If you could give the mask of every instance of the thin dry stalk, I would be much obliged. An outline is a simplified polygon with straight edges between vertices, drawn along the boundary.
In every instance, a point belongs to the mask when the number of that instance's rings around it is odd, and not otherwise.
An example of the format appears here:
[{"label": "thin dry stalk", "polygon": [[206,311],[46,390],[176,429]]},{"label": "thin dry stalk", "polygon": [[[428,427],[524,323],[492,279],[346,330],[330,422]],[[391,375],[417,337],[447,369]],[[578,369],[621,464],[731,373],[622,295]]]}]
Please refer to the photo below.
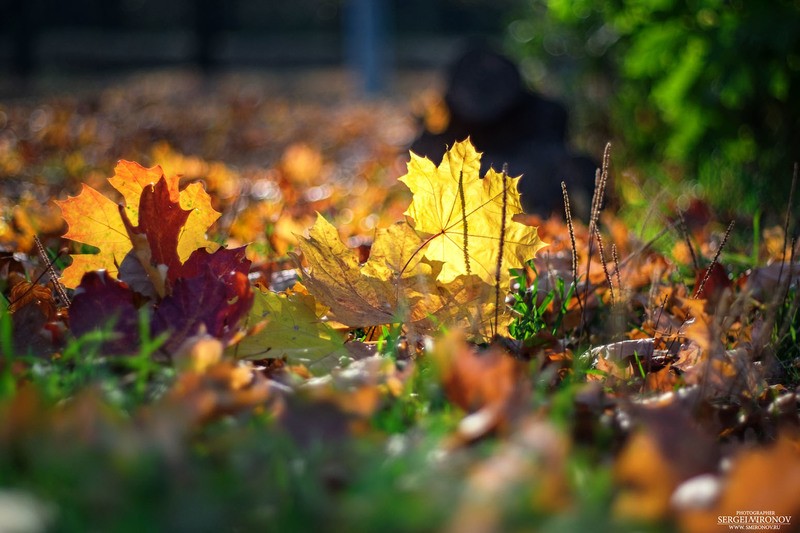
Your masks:
[{"label": "thin dry stalk", "polygon": [[793,281],[794,268],[793,267],[795,260],[795,249],[797,238],[793,237],[791,242],[791,246],[789,262],[790,267],[786,284],[784,291],[784,295],[781,301],[785,304],[789,291]]},{"label": "thin dry stalk", "polygon": [[[69,307],[70,301],[62,284],[58,280],[58,275],[51,260],[47,256],[45,249],[37,235],[34,235],[34,241],[39,255],[42,262],[45,266],[45,272],[50,273],[50,280],[53,286],[55,294],[61,300],[62,306]],[[60,252],[56,259],[61,255]]]},{"label": "thin dry stalk", "polygon": [[600,212],[602,209],[605,191],[609,174],[610,158],[611,143],[607,143],[605,147],[602,162],[602,167],[597,171],[595,179],[595,188],[592,199],[589,224],[591,231],[598,221]]},{"label": "thin dry stalk", "polygon": [[[795,259],[795,249],[797,238],[793,237],[791,242],[790,265],[789,273],[783,293],[782,306],[785,307],[793,280],[793,267]],[[797,292],[786,316],[790,317],[794,316],[798,303],[798,298],[800,298],[800,292]],[[780,332],[778,338],[784,338],[788,331],[791,324],[791,320],[785,320],[780,326]]]},{"label": "thin dry stalk", "polygon": [[469,256],[468,227],[464,188],[463,181],[463,167],[459,174],[458,189],[462,213],[463,213],[462,219],[463,233],[463,244],[464,258],[467,276],[471,276],[471,265]]},{"label": "thin dry stalk", "polygon": [[583,316],[583,303],[577,288],[578,284],[577,270],[578,268],[578,259],[574,229],[566,183],[562,180],[561,185],[564,203],[565,215],[571,243],[571,271],[573,282],[575,289],[575,296],[578,302],[579,307],[581,311],[581,316]]},{"label": "thin dry stalk", "polygon": [[625,265],[634,258],[641,254],[652,246],[656,242],[674,228],[674,223],[671,223],[660,231],[655,236],[635,250],[620,262],[617,268],[621,269]]},{"label": "thin dry stalk", "polygon": [[500,298],[501,294],[500,285],[505,238],[507,210],[507,188],[508,168],[507,163],[504,163],[502,169],[503,189],[502,198],[501,221],[499,245],[495,277],[495,298],[494,321],[494,327],[495,333],[499,332],[499,320]]},{"label": "thin dry stalk", "polygon": [[614,264],[614,271],[620,296],[624,300],[622,297],[622,291],[621,278],[617,248],[615,243],[612,243],[611,248],[612,259]]},{"label": "thin dry stalk", "polygon": [[[55,290],[58,299],[62,300],[65,307],[68,307],[70,303],[65,290],[57,279],[55,270],[37,236],[33,236],[40,258],[45,265],[44,270],[33,280],[28,288],[20,295],[16,299],[9,301],[9,307],[11,308],[29,294],[45,275],[49,274]],[[56,259],[62,255],[60,251]]]},{"label": "thin dry stalk", "polygon": [[704,276],[696,290],[692,298],[697,299],[702,292],[706,283],[710,276],[713,268],[717,262],[722,250],[726,244],[735,222],[732,220],[728,226],[721,242],[713,258],[706,271]]},{"label": "thin dry stalk", "polygon": [[[798,164],[796,161],[793,168],[793,174],[783,228],[784,232],[783,235],[782,258],[778,276],[778,287],[781,288],[783,270],[786,263],[786,251],[789,225],[794,195],[798,178]],[[792,237],[789,264],[789,274],[785,286],[781,292],[782,296],[780,299],[781,307],[785,307],[793,279],[796,241],[796,237]],[[770,325],[774,325],[777,317],[778,305],[778,299],[777,294],[773,299],[770,306],[770,312],[767,319]],[[780,324],[780,331],[778,337],[781,340],[788,332],[791,320],[787,320]],[[797,294],[790,307],[789,317],[793,316],[796,309],[798,298]]]},{"label": "thin dry stalk", "polygon": [[[668,297],[664,296],[659,306],[658,311],[653,329],[653,337],[655,338],[658,333],[658,324],[659,324],[664,311],[666,307]],[[670,332],[668,331],[661,334],[664,336],[670,335]]]},{"label": "thin dry stalk", "polygon": [[[589,243],[586,273],[586,280],[584,294],[584,301],[588,303],[591,260],[593,252],[593,236],[602,207],[603,199],[607,182],[610,159],[610,155],[611,143],[607,143],[604,150],[602,164],[602,168],[597,170],[595,177],[595,188],[592,199],[589,223]],[[585,327],[585,306],[581,313],[581,328]]]},{"label": "thin dry stalk", "polygon": [[659,206],[662,205],[664,199],[667,195],[667,191],[662,188],[649,203],[647,210],[641,220],[638,232],[639,238],[643,238],[645,234],[645,230],[652,219],[656,219],[661,222],[665,222],[665,218],[659,211]]},{"label": "thin dry stalk", "polygon": [[608,269],[607,262],[605,256],[604,246],[602,236],[595,225],[595,232],[598,244],[601,262],[608,286],[610,291],[612,307],[616,302],[614,290],[612,280]]}]

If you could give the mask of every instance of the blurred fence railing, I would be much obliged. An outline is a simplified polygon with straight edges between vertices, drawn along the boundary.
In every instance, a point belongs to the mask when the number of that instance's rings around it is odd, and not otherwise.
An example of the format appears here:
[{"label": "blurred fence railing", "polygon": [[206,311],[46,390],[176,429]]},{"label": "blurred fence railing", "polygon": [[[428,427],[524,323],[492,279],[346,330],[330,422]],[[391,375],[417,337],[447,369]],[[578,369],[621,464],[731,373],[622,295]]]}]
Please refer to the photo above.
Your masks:
[{"label": "blurred fence railing", "polygon": [[[437,66],[445,62],[454,42],[474,34],[489,35],[501,32],[510,8],[522,0],[290,0],[69,0],[0,0],[0,72],[28,75],[43,69],[74,70],[160,64],[197,64],[205,68],[236,66],[326,65],[359,62],[387,61],[398,66]],[[380,54],[370,55],[379,48]]]}]

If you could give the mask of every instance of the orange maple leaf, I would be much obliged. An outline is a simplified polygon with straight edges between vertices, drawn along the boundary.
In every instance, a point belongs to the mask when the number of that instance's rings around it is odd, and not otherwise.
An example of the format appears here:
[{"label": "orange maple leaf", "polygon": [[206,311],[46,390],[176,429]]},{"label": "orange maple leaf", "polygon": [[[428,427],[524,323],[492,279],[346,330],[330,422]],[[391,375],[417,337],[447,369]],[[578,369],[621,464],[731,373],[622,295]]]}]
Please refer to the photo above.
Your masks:
[{"label": "orange maple leaf", "polygon": [[[95,254],[72,254],[72,264],[64,270],[61,281],[66,287],[74,288],[79,284],[83,274],[89,271],[105,269],[116,278],[121,263],[134,246],[116,203],[88,185],[84,185],[80,195],[57,202],[68,225],[68,232],[62,237],[99,248],[99,252]],[[180,261],[185,262],[194,250],[204,247],[212,251],[218,246],[205,237],[208,228],[221,215],[211,207],[211,198],[199,183],[194,183],[180,191],[178,176],[165,176],[160,166],[146,168],[134,162],[120,161],[115,168],[115,175],[109,179],[110,184],[123,195],[125,212],[132,225],[139,225],[139,205],[143,190],[148,186],[154,185],[163,177],[165,181],[170,201],[179,203],[182,210],[191,212],[179,233],[177,252]]]}]

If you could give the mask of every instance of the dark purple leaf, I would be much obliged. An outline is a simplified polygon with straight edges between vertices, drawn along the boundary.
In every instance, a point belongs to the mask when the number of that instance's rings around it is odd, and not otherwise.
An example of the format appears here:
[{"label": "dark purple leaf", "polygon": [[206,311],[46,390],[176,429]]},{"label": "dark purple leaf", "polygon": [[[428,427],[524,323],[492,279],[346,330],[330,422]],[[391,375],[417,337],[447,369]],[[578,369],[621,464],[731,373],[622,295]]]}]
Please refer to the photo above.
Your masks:
[{"label": "dark purple leaf", "polygon": [[171,295],[164,298],[157,308],[153,323],[154,334],[170,331],[170,337],[165,346],[166,351],[171,352],[178,348],[186,338],[196,334],[203,326],[208,334],[223,339],[229,337],[235,330],[237,324],[247,313],[252,305],[253,295],[246,275],[241,272],[232,272],[220,277],[215,274],[210,267],[206,267],[204,274],[187,279],[178,279],[175,283]]},{"label": "dark purple leaf", "polygon": [[85,274],[76,290],[70,309],[70,330],[77,337],[93,331],[106,329],[111,323],[114,339],[104,342],[102,349],[106,354],[134,353],[139,347],[139,313],[135,304],[135,293],[124,283],[110,277],[106,271],[93,271]]},{"label": "dark purple leaf", "polygon": [[250,269],[251,261],[245,258],[245,252],[246,246],[233,249],[220,248],[212,254],[203,248],[198,249],[194,251],[180,269],[177,277],[186,279],[196,277],[202,274],[209,267],[213,275],[219,279],[223,279],[233,272],[239,272],[248,275]]}]

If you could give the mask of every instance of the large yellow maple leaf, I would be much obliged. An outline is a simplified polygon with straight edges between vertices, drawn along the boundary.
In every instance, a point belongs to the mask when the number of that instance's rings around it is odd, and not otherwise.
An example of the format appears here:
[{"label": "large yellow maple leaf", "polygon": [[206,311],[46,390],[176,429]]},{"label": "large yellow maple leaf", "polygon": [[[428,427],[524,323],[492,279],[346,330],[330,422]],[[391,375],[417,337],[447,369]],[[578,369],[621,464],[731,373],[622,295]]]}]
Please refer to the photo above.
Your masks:
[{"label": "large yellow maple leaf", "polygon": [[468,140],[453,144],[438,167],[432,161],[412,153],[407,174],[399,179],[408,186],[413,194],[412,202],[404,214],[411,219],[411,224],[424,240],[426,259],[444,263],[437,280],[447,283],[462,275],[476,275],[488,283],[494,284],[498,266],[498,257],[502,255],[499,276],[503,289],[507,286],[510,268],[519,268],[546,245],[539,237],[536,228],[516,222],[514,216],[523,212],[517,187],[518,177],[512,179],[490,168],[484,178],[480,177],[480,155]]},{"label": "large yellow maple leaf", "polygon": [[[83,274],[89,271],[104,269],[116,277],[120,265],[133,246],[117,204],[93,188],[84,184],[79,196],[56,202],[61,209],[63,217],[68,225],[68,231],[63,237],[99,248],[98,254],[72,254],[72,264],[64,270],[61,281],[66,287],[74,288],[79,284]],[[199,183],[194,183],[179,191],[179,176],[165,177],[171,200],[179,202],[182,210],[191,211],[180,233],[177,250],[180,261],[185,262],[194,250],[203,247],[213,250],[217,246],[205,237],[208,227],[221,215],[211,207],[211,198]],[[146,168],[134,162],[120,161],[115,168],[115,175],[108,180],[114,188],[122,194],[125,202],[124,208],[131,223],[137,225],[139,216],[139,201],[145,186],[153,185],[164,175],[160,166]]]},{"label": "large yellow maple leaf", "polygon": [[335,319],[351,327],[366,327],[404,321],[413,333],[431,332],[441,324],[470,327],[476,337],[488,332],[487,318],[492,317],[493,307],[485,302],[493,288],[476,276],[461,275],[444,284],[436,279],[442,264],[425,260],[421,251],[424,244],[412,227],[402,222],[376,232],[369,259],[365,264],[360,264],[357,255],[342,242],[335,227],[320,215],[305,237],[299,237],[298,245],[308,265],[303,271],[303,283],[318,300],[330,309]]}]

